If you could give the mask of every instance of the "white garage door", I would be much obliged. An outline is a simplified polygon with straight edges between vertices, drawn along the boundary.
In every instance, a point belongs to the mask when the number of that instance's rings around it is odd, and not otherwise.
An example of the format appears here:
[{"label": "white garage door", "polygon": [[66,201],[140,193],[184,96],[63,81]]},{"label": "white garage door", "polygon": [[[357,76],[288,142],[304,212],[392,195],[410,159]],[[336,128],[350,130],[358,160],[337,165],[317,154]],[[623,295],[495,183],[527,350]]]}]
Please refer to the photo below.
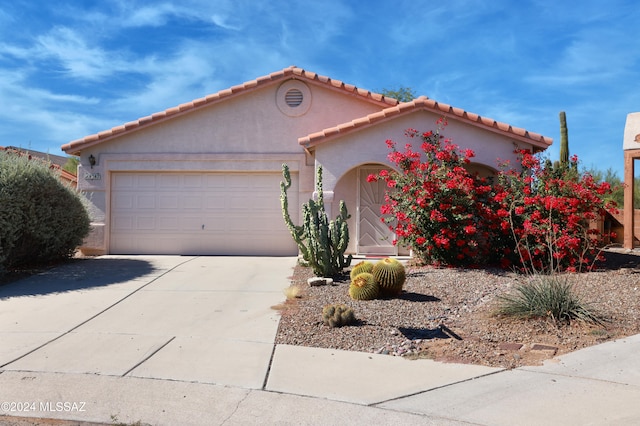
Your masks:
[{"label": "white garage door", "polygon": [[[281,173],[113,173],[111,183],[110,254],[182,254],[205,255],[297,255],[297,248],[283,222],[279,197]],[[298,205],[297,176],[292,174],[293,187],[288,191],[290,209]]]}]

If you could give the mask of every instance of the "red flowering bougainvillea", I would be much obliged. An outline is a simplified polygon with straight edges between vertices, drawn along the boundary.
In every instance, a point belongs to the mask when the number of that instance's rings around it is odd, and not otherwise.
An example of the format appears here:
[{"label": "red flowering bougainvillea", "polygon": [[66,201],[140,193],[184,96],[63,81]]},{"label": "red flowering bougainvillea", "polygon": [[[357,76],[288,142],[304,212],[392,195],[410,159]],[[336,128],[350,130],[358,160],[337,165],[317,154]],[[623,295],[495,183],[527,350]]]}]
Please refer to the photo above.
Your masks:
[{"label": "red flowering bougainvillea", "polygon": [[597,184],[589,175],[577,174],[577,158],[572,158],[571,165],[564,167],[541,166],[539,158],[526,151],[519,151],[522,169],[518,171],[510,169],[498,173],[494,183],[470,173],[465,167],[475,155],[472,150],[462,150],[440,134],[446,123],[440,120],[436,131],[420,132],[414,129],[407,129],[406,134],[410,141],[420,141],[420,151],[416,151],[411,143],[406,144],[403,151],[398,150],[395,142],[388,140],[387,144],[390,149],[389,159],[400,171],[382,171],[376,175],[370,175],[368,180],[384,180],[388,188],[381,211],[385,220],[396,234],[398,243],[411,247],[416,255],[425,263],[458,266],[500,265],[505,268],[516,267],[534,268],[539,271],[558,270],[581,270],[593,261],[600,237],[597,231],[589,228],[589,223],[600,215],[606,207],[602,197],[611,191],[606,183]]},{"label": "red flowering bougainvillea", "polygon": [[615,204],[604,200],[607,195],[613,191],[608,182],[596,182],[589,173],[578,173],[578,158],[574,155],[566,165],[558,164],[552,165],[549,160],[543,165],[538,157],[526,150],[519,150],[519,154],[522,171],[506,170],[500,173],[494,200],[500,204],[499,209],[503,227],[510,229],[514,238],[516,261],[522,267],[541,272],[568,271],[578,272],[590,269],[599,256],[599,248],[603,246],[603,235],[592,224],[604,215],[606,210],[615,211]]},{"label": "red flowering bougainvillea", "polygon": [[465,167],[475,155],[472,150],[459,151],[457,146],[439,134],[445,123],[440,120],[438,130],[421,133],[414,129],[407,129],[406,136],[411,140],[420,141],[421,152],[414,151],[412,144],[406,144],[402,152],[397,150],[395,142],[388,140],[387,144],[391,151],[388,157],[401,171],[383,171],[377,175],[370,175],[369,180],[384,180],[389,188],[381,212],[397,236],[397,242],[411,247],[417,256],[426,263],[470,266],[483,264],[490,260],[493,250],[494,237],[490,230],[497,227],[495,215],[490,206],[492,188],[485,180],[470,174]]}]

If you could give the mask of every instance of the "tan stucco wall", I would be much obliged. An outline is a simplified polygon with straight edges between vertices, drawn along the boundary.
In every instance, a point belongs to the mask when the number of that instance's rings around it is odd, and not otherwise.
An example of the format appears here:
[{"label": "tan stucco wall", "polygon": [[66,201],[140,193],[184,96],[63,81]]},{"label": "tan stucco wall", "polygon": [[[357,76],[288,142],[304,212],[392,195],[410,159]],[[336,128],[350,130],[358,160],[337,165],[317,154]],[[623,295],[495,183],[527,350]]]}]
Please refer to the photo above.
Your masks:
[{"label": "tan stucco wall", "polygon": [[629,150],[640,149],[640,112],[636,112],[634,113],[630,113],[627,115],[624,132],[623,141],[623,150]]}]

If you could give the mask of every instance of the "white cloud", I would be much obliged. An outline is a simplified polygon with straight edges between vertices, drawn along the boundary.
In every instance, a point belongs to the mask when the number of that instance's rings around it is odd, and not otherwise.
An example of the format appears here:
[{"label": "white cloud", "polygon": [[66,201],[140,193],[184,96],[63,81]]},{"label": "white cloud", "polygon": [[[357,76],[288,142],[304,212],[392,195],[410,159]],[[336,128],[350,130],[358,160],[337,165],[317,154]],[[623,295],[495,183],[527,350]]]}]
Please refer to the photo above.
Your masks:
[{"label": "white cloud", "polygon": [[135,7],[127,7],[123,11],[123,15],[120,21],[121,24],[126,27],[159,26],[165,25],[168,19],[177,12],[176,7],[169,3],[163,3],[159,4],[154,4],[153,6]]},{"label": "white cloud", "polygon": [[236,31],[241,30],[241,26],[232,24],[229,23],[229,17],[227,16],[221,15],[223,14],[214,13],[211,17],[211,22],[212,22],[217,26],[225,29],[230,30]]},{"label": "white cloud", "polygon": [[[24,80],[26,76],[18,72],[0,72],[0,98],[5,101],[5,105],[0,111],[0,120],[3,124],[0,129],[0,145],[19,144],[24,144],[29,141],[40,142],[45,138],[47,142],[58,141],[65,142],[85,135],[102,127],[106,122],[99,118],[91,116],[83,112],[84,108],[98,104],[99,99],[75,94],[62,94],[32,87]],[[33,148],[39,150],[38,146]]]},{"label": "white cloud", "polygon": [[[0,93],[5,101],[5,108],[15,105],[36,106],[51,103],[69,103],[81,105],[93,105],[98,103],[98,99],[94,97],[88,97],[76,94],[67,94],[55,93],[48,90],[36,88],[27,83],[25,73],[16,71],[17,72],[3,71],[0,70]],[[1,114],[4,109],[0,109]]]},{"label": "white cloud", "polygon": [[213,71],[215,67],[212,56],[203,54],[200,43],[193,43],[182,48],[179,54],[170,58],[147,58],[144,67],[147,73],[148,83],[141,88],[136,89],[133,93],[129,91],[113,101],[113,107],[121,114],[129,114],[128,119],[132,119],[177,105],[208,94],[205,87],[217,84],[213,78]]},{"label": "white cloud", "polygon": [[53,59],[59,63],[71,76],[92,80],[98,80],[107,76],[120,69],[128,68],[127,63],[114,52],[108,52],[99,47],[90,45],[79,33],[67,27],[57,27],[47,34],[37,38],[38,45],[33,49],[42,56],[41,57]]},{"label": "white cloud", "polygon": [[238,30],[240,26],[238,17],[243,16],[245,7],[253,8],[251,4],[247,5],[237,1],[222,0],[212,1],[184,0],[177,2],[170,2],[166,1],[148,6],[148,2],[137,2],[128,0],[118,2],[116,6],[116,16],[107,17],[114,25],[124,27],[158,27],[166,25],[172,19],[181,19],[212,24],[227,30]]},{"label": "white cloud", "polygon": [[6,57],[10,57],[23,60],[29,59],[32,57],[33,51],[28,48],[24,48],[9,44],[5,43],[0,43],[0,55]]},{"label": "white cloud", "polygon": [[614,37],[608,37],[602,33],[597,37],[588,36],[571,42],[558,57],[558,61],[547,70],[537,70],[536,75],[529,76],[526,80],[535,83],[558,86],[589,84],[598,86],[606,82],[614,82],[633,68],[638,57],[632,50],[623,48]]}]

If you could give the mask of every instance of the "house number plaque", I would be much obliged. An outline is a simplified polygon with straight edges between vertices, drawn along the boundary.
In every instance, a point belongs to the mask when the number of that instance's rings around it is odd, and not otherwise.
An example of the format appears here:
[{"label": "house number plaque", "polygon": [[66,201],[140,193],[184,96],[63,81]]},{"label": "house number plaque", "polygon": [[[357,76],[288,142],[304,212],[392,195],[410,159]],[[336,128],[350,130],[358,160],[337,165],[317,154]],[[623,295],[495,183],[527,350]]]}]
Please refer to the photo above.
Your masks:
[{"label": "house number plaque", "polygon": [[87,180],[101,180],[101,174],[99,173],[85,173],[84,177],[86,181]]}]

